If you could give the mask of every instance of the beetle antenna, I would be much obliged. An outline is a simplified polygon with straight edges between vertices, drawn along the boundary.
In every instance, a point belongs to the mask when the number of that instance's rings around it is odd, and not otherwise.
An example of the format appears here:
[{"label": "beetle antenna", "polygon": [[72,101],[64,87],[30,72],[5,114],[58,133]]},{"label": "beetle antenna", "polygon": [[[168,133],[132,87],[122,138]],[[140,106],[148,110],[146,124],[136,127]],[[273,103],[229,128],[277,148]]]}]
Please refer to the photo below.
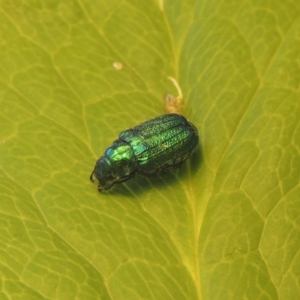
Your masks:
[{"label": "beetle antenna", "polygon": [[94,182],[94,178],[93,177],[95,171],[95,167],[90,176],[90,180],[93,182]]}]

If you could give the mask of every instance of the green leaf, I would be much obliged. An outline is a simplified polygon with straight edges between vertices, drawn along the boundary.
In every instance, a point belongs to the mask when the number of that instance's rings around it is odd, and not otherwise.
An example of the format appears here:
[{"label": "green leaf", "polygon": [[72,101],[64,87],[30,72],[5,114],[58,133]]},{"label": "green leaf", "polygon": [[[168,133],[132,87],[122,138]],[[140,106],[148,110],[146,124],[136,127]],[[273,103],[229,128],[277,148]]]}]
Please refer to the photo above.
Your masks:
[{"label": "green leaf", "polygon": [[[0,299],[190,299],[300,299],[300,293],[300,171],[300,105],[299,90],[300,8],[298,0],[161,1],[126,0],[122,1],[19,1],[1,2],[0,93],[0,283]],[[163,97],[167,92],[178,93],[169,76],[177,80],[182,90],[185,103],[185,114],[198,128],[201,140],[200,150],[180,170],[162,177],[153,179],[137,178],[101,194],[88,179],[96,160],[123,130],[164,113]]]}]

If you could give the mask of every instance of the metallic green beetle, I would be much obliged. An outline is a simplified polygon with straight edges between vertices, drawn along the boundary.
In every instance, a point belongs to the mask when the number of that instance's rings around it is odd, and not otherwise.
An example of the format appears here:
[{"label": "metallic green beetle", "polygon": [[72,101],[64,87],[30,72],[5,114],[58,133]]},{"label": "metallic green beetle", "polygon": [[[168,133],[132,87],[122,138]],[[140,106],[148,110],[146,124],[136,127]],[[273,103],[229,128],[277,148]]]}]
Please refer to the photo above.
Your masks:
[{"label": "metallic green beetle", "polygon": [[95,176],[99,182],[98,189],[100,191],[110,189],[115,183],[121,183],[130,179],[136,175],[142,175],[148,177],[153,177],[180,167],[185,160],[188,159],[198,146],[199,140],[198,132],[195,126],[184,117],[178,114],[166,114],[147,121],[131,129],[126,130],[120,133],[119,137],[105,152],[97,161],[90,178],[93,182],[93,176]]}]

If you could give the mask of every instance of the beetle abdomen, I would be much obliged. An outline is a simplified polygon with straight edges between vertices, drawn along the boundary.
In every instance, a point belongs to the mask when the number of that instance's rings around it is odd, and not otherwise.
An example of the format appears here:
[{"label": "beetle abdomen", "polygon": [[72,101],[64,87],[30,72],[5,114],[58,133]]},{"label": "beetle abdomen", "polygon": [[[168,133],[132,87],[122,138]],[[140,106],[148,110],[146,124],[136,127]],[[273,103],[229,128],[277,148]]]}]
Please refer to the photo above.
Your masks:
[{"label": "beetle abdomen", "polygon": [[164,171],[164,167],[168,168],[173,165],[178,165],[189,157],[198,145],[199,139],[197,130],[194,125],[187,121],[186,118],[181,115],[175,114],[168,114],[145,122],[131,129],[122,132],[119,136],[120,139],[127,142],[131,145],[137,161],[137,171],[139,174],[139,171],[145,175],[155,173],[159,170],[160,173]]}]

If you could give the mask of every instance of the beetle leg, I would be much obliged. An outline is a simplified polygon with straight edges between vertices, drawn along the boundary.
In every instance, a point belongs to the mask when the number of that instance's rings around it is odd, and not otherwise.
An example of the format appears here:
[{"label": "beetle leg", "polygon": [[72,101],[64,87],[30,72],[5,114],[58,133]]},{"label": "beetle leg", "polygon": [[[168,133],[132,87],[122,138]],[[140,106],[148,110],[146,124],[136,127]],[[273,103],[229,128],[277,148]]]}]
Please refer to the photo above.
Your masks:
[{"label": "beetle leg", "polygon": [[98,190],[101,192],[103,190],[107,190],[109,189],[116,184],[119,184],[124,182],[134,177],[137,174],[134,172],[130,174],[125,177],[121,178],[118,180],[114,182],[109,185],[104,184],[104,185],[99,184],[98,186]]},{"label": "beetle leg", "polygon": [[122,183],[134,177],[136,174],[135,172],[134,172],[130,174],[125,177],[124,177],[119,180],[115,182],[114,183],[114,184],[118,183],[116,184]]},{"label": "beetle leg", "polygon": [[137,171],[137,174],[141,175],[145,177],[157,177],[158,175],[162,175],[169,172],[179,168],[182,166],[183,162],[182,160],[181,162],[174,165],[166,166],[151,173],[149,173],[141,171]]}]

